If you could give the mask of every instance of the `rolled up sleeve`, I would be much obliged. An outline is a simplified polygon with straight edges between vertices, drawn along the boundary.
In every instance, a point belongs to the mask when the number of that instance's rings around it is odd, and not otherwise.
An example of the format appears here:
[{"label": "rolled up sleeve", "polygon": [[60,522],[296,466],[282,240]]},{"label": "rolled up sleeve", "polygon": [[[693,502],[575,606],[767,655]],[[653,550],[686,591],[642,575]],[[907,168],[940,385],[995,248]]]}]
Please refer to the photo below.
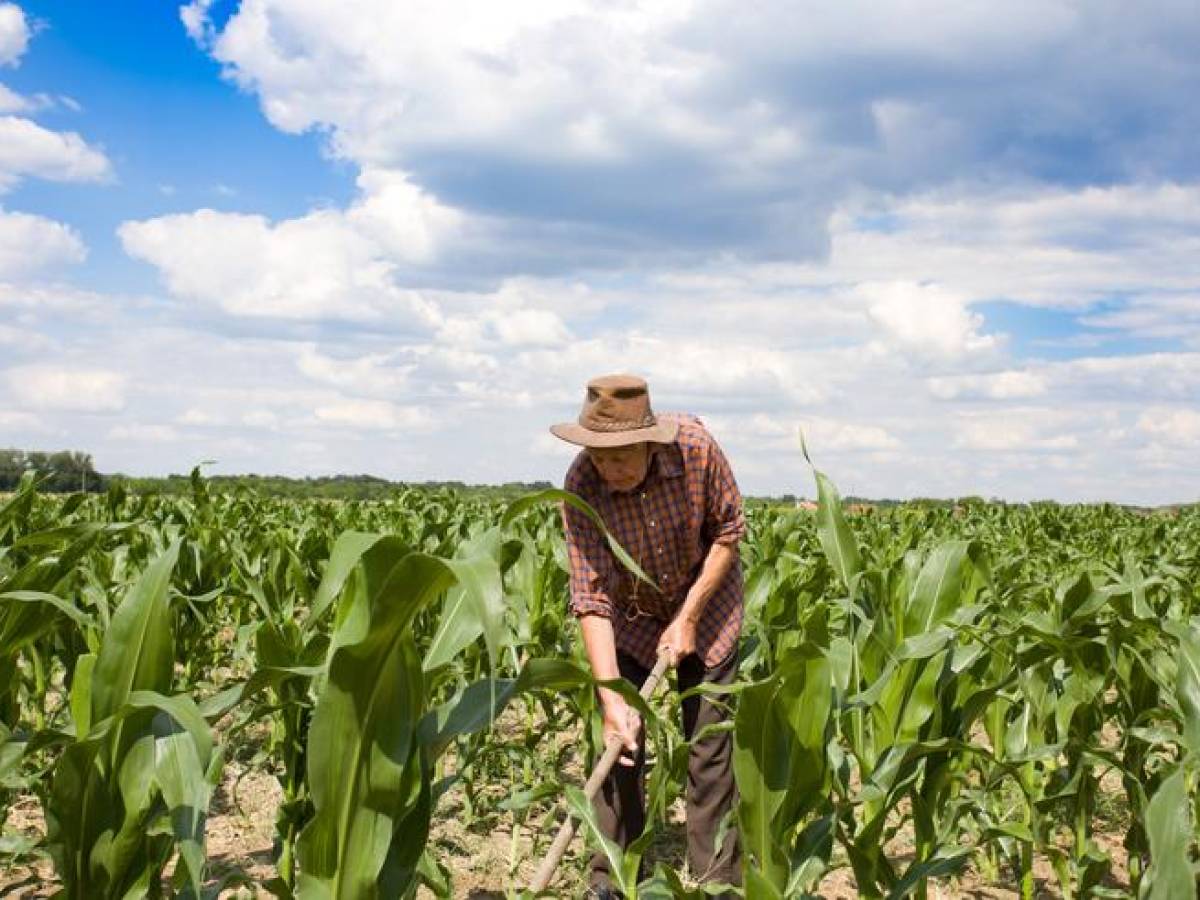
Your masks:
[{"label": "rolled up sleeve", "polygon": [[564,504],[562,514],[570,573],[570,612],[575,616],[597,615],[611,619],[613,610],[610,587],[613,570],[612,556],[599,530],[584,514]]},{"label": "rolled up sleeve", "polygon": [[714,543],[736,546],[744,535],[746,529],[741,495],[730,466],[721,448],[713,441],[709,449],[705,477],[706,493],[704,530]]}]

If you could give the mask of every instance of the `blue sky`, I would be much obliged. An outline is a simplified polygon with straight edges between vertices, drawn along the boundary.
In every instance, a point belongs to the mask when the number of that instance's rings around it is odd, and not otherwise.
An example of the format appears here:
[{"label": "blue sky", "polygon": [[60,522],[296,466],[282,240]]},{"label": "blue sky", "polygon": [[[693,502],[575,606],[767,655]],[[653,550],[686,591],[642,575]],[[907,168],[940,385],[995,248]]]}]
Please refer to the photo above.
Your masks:
[{"label": "blue sky", "polygon": [[369,472],[400,479],[557,479],[572,453],[546,433],[548,423],[575,416],[587,377],[620,369],[646,375],[659,408],[701,413],[727,449],[750,493],[812,493],[795,441],[802,427],[821,466],[857,493],[884,496],[964,495],[1160,503],[1200,498],[1200,107],[1200,11],[1189,2],[987,3],[757,4],[753,15],[725,0],[396,4],[381,0],[202,0],[145,4],[120,21],[100,4],[0,3],[0,386],[0,445],[90,450],[102,470],[162,474],[216,458],[218,472]]}]

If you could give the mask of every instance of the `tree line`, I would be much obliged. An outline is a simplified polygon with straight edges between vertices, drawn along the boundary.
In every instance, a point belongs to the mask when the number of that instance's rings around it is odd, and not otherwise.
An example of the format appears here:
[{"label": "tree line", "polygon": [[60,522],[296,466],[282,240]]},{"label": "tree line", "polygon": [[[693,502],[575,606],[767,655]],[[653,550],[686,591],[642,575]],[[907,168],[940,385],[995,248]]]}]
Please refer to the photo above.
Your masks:
[{"label": "tree line", "polygon": [[46,492],[104,491],[108,485],[106,479],[95,470],[91,454],[66,450],[49,452],[14,449],[2,449],[0,453],[0,493],[14,490],[27,472],[35,472],[41,480],[40,490]]}]

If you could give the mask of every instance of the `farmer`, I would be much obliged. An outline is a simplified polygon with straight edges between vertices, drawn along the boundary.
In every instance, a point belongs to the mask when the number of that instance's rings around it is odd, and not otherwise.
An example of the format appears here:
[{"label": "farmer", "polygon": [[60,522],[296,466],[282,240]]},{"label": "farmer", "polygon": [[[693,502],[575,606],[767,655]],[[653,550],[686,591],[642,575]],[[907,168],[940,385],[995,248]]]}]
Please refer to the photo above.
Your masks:
[{"label": "farmer", "polygon": [[[725,455],[701,422],[690,415],[655,416],[645,380],[630,375],[611,375],[591,380],[577,423],[557,424],[550,429],[558,438],[583,447],[566,474],[565,488],[586,500],[600,515],[608,529],[653,581],[655,588],[634,577],[615,559],[602,534],[582,513],[564,505],[563,518],[570,565],[571,611],[579,620],[585,648],[596,679],[607,680],[622,676],[640,688],[662,652],[676,669],[681,692],[704,682],[728,684],[734,680],[743,610],[743,589],[738,544],[745,531],[741,497]],[[708,726],[730,718],[725,705],[692,695],[682,702],[683,730],[690,742],[687,791],[687,845],[690,870],[700,882],[740,882],[737,832],[731,828],[721,848],[713,847],[720,823],[735,800],[731,735],[727,730],[692,738]],[[644,829],[644,738],[639,715],[618,693],[601,688],[604,736],[618,736],[625,750],[596,798],[596,813],[604,832],[626,848]],[[615,898],[605,857],[598,852],[591,860],[590,897]]]}]

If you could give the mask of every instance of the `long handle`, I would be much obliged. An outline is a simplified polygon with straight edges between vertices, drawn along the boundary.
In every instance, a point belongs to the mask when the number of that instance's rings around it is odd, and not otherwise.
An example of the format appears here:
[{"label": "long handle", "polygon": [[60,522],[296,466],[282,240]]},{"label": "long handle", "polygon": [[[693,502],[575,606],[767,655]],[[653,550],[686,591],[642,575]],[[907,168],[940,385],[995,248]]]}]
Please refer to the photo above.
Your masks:
[{"label": "long handle", "polygon": [[[536,894],[547,887],[574,836],[578,825],[569,812],[529,888]],[[619,736],[614,735],[607,741],[604,753],[589,777],[584,787],[585,799],[591,801],[614,765],[622,750],[622,745]],[[640,690],[640,696],[645,700],[649,700],[657,688],[670,662],[669,653],[663,653],[658,658],[655,666]]]}]

